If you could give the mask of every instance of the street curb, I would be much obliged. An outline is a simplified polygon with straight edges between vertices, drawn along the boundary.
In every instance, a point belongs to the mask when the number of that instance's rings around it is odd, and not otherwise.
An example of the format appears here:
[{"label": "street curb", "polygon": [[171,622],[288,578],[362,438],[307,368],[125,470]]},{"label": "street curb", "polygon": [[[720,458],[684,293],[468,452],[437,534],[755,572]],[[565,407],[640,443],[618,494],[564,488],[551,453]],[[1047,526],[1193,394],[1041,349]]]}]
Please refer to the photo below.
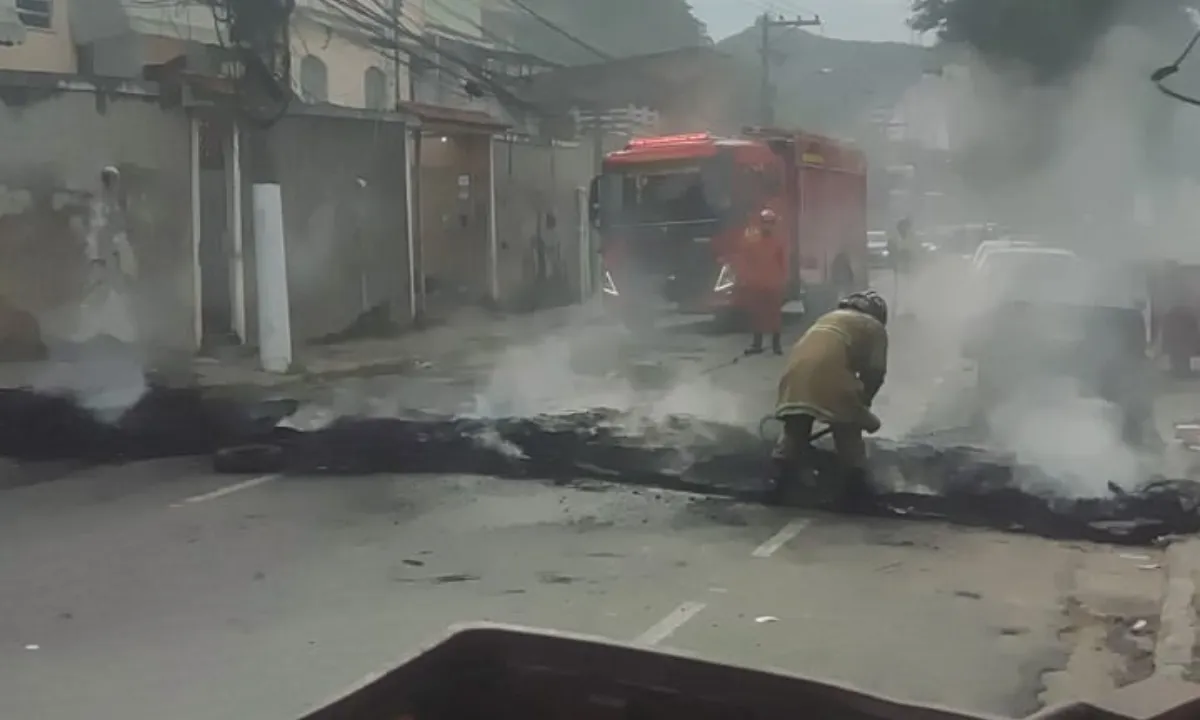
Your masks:
[{"label": "street curb", "polygon": [[350,367],[324,371],[301,371],[275,375],[262,372],[261,381],[228,383],[199,381],[194,383],[200,387],[208,389],[246,389],[269,390],[286,388],[294,385],[351,378],[403,374],[418,368],[421,361],[410,358],[399,360],[390,360],[359,364]]},{"label": "street curb", "polygon": [[[369,378],[390,375],[404,375],[424,369],[431,359],[416,353],[405,353],[375,360],[349,363],[339,368],[323,370],[310,370],[301,365],[291,372],[276,375],[255,370],[258,378],[252,381],[242,380],[233,382],[207,381],[199,374],[193,372],[188,384],[212,391],[240,394],[249,393],[279,392],[303,386],[348,379]],[[546,326],[534,332],[530,339],[536,340],[576,322],[591,326],[605,322],[607,317],[591,306],[570,305],[546,310]],[[455,363],[459,348],[431,361],[435,367],[450,358],[450,365]],[[446,328],[451,326],[445,325],[438,328]]]},{"label": "street curb", "polygon": [[1197,618],[1193,603],[1196,591],[1195,578],[1200,565],[1200,540],[1187,540],[1169,545],[1165,555],[1166,582],[1160,616],[1159,630],[1154,650],[1154,674],[1182,679],[1192,666],[1197,634]]}]

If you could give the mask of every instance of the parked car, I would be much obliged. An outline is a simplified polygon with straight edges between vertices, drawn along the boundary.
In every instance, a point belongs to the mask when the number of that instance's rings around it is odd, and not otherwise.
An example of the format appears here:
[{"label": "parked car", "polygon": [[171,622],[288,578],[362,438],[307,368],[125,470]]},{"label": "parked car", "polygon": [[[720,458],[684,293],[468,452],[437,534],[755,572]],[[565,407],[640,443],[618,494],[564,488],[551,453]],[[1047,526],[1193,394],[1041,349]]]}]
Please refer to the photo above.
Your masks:
[{"label": "parked car", "polygon": [[1024,235],[1022,236],[1007,236],[981,242],[974,251],[971,262],[973,267],[977,269],[983,264],[986,257],[989,253],[999,250],[1019,248],[1037,248],[1042,245],[1035,236]]},{"label": "parked car", "polygon": [[977,421],[983,421],[987,411],[1015,393],[1034,389],[1047,379],[1072,378],[1085,395],[1104,399],[1120,410],[1122,439],[1136,445],[1151,439],[1151,396],[1146,381],[1150,338],[1150,286],[1146,274],[1126,264],[1101,262],[1058,247],[998,247],[985,254],[974,271],[978,276],[973,285],[980,293],[979,316],[963,353],[977,368]]},{"label": "parked car", "polygon": [[1192,360],[1200,354],[1200,264],[1171,262],[1164,263],[1152,273],[1152,312],[1153,334],[1163,355],[1167,357],[1172,374],[1181,377],[1192,376]]}]

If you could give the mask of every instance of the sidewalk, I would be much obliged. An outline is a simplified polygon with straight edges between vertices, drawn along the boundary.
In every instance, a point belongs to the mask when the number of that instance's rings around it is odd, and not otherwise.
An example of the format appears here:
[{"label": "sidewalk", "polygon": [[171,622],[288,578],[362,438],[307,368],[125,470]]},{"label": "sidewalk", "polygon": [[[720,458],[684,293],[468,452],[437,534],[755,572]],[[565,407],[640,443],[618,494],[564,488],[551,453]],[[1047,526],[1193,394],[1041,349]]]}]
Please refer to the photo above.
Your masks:
[{"label": "sidewalk", "polygon": [[570,325],[587,326],[603,321],[602,309],[596,304],[551,309],[522,315],[505,316],[478,310],[464,311],[447,323],[432,328],[410,331],[394,338],[364,340],[325,346],[309,346],[297,351],[293,373],[277,374],[260,370],[256,356],[241,357],[233,360],[195,359],[192,364],[192,382],[203,387],[277,388],[294,384],[350,377],[399,374],[435,368],[442,371],[470,372],[489,367],[507,348],[531,342]]},{"label": "sidewalk", "polygon": [[[182,356],[160,359],[151,370],[165,382],[175,385],[196,385],[208,388],[249,389],[280,388],[298,384],[349,377],[399,374],[422,370],[469,373],[488,367],[509,347],[531,342],[568,326],[586,327],[604,321],[603,311],[596,302],[517,315],[501,315],[481,310],[465,310],[446,323],[384,339],[370,339],[323,346],[309,346],[297,349],[293,371],[285,374],[270,373],[260,369],[257,354],[248,349],[226,358]],[[45,381],[47,377],[71,373],[73,363],[69,361],[0,363],[0,388],[28,387]]]}]

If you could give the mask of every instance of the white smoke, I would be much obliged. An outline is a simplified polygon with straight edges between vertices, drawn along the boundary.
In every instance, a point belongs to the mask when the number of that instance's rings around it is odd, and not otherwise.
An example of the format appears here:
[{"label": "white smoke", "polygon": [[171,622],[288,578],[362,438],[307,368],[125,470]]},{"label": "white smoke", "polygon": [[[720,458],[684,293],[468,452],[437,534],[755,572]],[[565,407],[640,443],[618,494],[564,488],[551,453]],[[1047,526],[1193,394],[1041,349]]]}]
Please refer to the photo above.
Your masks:
[{"label": "white smoke", "polygon": [[[1021,72],[986,69],[981,62],[972,66],[972,90],[965,106],[956,108],[959,157],[967,187],[987,187],[983,192],[962,191],[959,202],[982,221],[994,221],[1020,232],[1036,234],[1045,244],[1068,247],[1097,266],[1122,268],[1121,280],[1136,290],[1113,304],[1132,303],[1149,295],[1143,271],[1148,264],[1197,255],[1190,240],[1200,229],[1196,213],[1182,202],[1187,184],[1157,167],[1147,148],[1155,142],[1171,147],[1194,140],[1175,138],[1159,113],[1171,113],[1148,79],[1151,70],[1179,51],[1156,44],[1148,35],[1127,27],[1117,27],[1100,42],[1090,63],[1064,84],[1034,87]],[[1005,347],[1003,366],[1021,381],[1005,385],[982,407],[972,379],[938,385],[925,405],[961,419],[974,414],[987,420],[990,442],[1040,470],[1061,485],[1057,490],[1080,496],[1105,495],[1109,482],[1128,487],[1144,476],[1147,448],[1125,442],[1122,432],[1122,404],[1101,400],[1094,392],[1033,366],[1034,344],[1051,341],[1030,330],[1016,337],[1028,337],[1029,347]],[[979,280],[962,260],[953,271],[941,265],[918,272],[906,285],[919,290],[907,302],[916,312],[927,347],[960,348],[983,328],[989,303],[979,292]],[[1118,396],[1136,403],[1153,395],[1150,361],[1116,381]],[[1042,278],[1038,288],[1012,286],[998,289],[1004,296],[1029,300],[1064,291],[1065,278]],[[1069,288],[1073,297],[1104,304],[1112,274],[1096,273],[1091,286]],[[1005,164],[1026,151],[1037,136],[1050,139],[1028,155],[1025,163]],[[908,427],[930,424],[928,417],[905,417]],[[942,359],[942,366],[954,366],[954,359]]]},{"label": "white smoke", "polygon": [[685,368],[664,351],[614,325],[580,324],[564,328],[547,337],[508,349],[499,358],[474,403],[473,414],[490,417],[539,415],[605,408],[628,413],[631,431],[675,415],[685,415],[700,419],[748,425],[770,410],[751,397],[717,385],[703,367]]}]

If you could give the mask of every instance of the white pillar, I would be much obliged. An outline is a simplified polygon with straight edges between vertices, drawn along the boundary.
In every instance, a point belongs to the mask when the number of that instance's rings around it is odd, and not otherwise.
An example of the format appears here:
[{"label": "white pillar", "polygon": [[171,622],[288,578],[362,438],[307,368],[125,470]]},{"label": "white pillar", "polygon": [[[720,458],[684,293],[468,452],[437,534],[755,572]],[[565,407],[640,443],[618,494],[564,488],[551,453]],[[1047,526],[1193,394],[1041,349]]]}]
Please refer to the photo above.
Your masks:
[{"label": "white pillar", "polygon": [[232,326],[240,341],[244,344],[248,341],[243,221],[243,193],[240,130],[236,124],[231,131],[230,155],[227,164],[229,175],[229,210],[230,236],[232,241],[231,274],[231,296]]},{"label": "white pillar", "polygon": [[268,372],[285,373],[290,369],[292,362],[286,248],[284,232],[281,187],[276,183],[260,183],[253,186],[254,220],[258,306],[259,351],[262,368]]},{"label": "white pillar", "polygon": [[488,235],[488,265],[490,294],[492,301],[498,303],[500,298],[498,255],[495,155],[495,135],[489,135],[487,148],[488,152],[488,192],[489,212]]},{"label": "white pillar", "polygon": [[418,313],[417,300],[417,281],[415,244],[419,241],[414,214],[414,197],[415,189],[414,184],[416,144],[414,140],[414,133],[406,127],[405,138],[405,165],[407,256],[410,311],[410,319],[415,321]]},{"label": "white pillar", "polygon": [[591,281],[592,275],[591,264],[592,260],[589,216],[590,208],[589,187],[576,187],[576,207],[578,222],[577,230],[579,263],[579,300],[581,304],[587,302],[591,295]]},{"label": "white pillar", "polygon": [[190,183],[191,207],[191,250],[193,270],[192,298],[193,302],[193,342],[196,349],[200,349],[203,339],[203,284],[201,258],[201,240],[202,226],[201,203],[201,170],[200,166],[201,156],[201,123],[199,117],[193,116],[190,119]]}]

